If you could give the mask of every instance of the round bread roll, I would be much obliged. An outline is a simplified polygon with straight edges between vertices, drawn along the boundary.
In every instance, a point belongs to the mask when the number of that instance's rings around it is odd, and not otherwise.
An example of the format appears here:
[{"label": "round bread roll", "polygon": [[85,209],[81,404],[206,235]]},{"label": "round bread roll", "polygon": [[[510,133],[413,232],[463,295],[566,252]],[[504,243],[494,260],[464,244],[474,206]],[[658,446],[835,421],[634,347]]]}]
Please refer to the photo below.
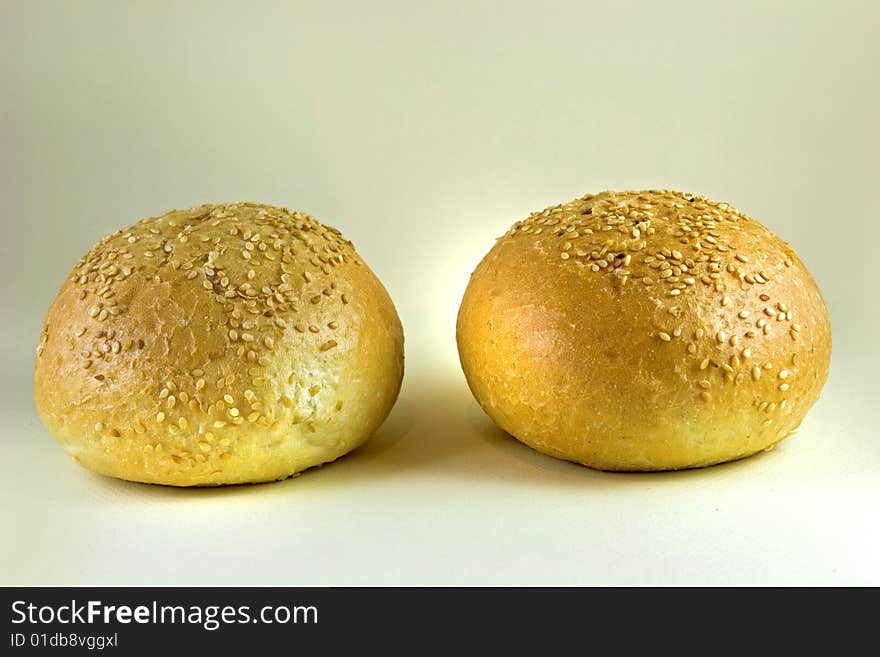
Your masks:
[{"label": "round bread roll", "polygon": [[793,433],[818,397],[829,370],[831,339],[829,318],[817,286],[792,249],[768,229],[727,204],[673,191],[602,192],[549,208],[515,224],[493,247],[472,274],[457,317],[457,339],[462,367],[474,396],[490,417],[506,432],[541,452],[603,470],[637,471],[691,468],[738,459],[766,449]]},{"label": "round bread roll", "polygon": [[43,423],[75,460],[95,472],[128,480],[180,486],[201,486],[277,480],[340,457],[365,441],[386,418],[397,398],[403,374],[403,336],[400,321],[385,288],[338,231],[303,213],[256,203],[203,205],[143,220],[102,240],[78,262],[50,308],[41,333],[35,367],[35,402]]}]

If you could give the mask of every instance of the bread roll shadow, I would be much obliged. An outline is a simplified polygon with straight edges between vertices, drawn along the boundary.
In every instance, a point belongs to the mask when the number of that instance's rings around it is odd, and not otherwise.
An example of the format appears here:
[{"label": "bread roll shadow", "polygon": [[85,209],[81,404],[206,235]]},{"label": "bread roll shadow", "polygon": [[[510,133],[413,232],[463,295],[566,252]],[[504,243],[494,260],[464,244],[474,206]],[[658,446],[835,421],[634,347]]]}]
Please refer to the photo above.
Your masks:
[{"label": "bread roll shadow", "polygon": [[[535,451],[503,431],[486,416],[472,397],[464,381],[447,376],[404,383],[400,398],[386,421],[364,445],[332,462],[312,468],[283,480],[261,484],[186,488],[147,484],[136,484],[94,474],[89,474],[112,496],[130,497],[145,495],[166,498],[201,500],[222,496],[245,496],[271,494],[303,494],[307,491],[346,487],[356,490],[365,485],[377,485],[403,477],[420,478],[426,474],[447,479],[491,482],[514,486],[543,486],[603,490],[647,484],[674,485],[707,477],[721,478],[736,473],[746,459],[709,467],[657,472],[605,472],[551,457]],[[751,457],[751,462],[772,458],[777,450]]]},{"label": "bread roll shadow", "polygon": [[[709,476],[721,477],[735,472],[741,465],[739,460],[713,467],[661,472],[603,472],[536,452],[503,431],[486,416],[474,400],[463,379],[451,375],[405,383],[400,399],[390,418],[371,440],[347,457],[322,467],[336,470],[340,477],[353,484],[362,485],[365,480],[379,481],[398,476],[422,477],[426,474],[447,479],[492,482],[515,486],[547,486],[584,488],[597,487],[628,487],[649,482],[669,483]],[[314,485],[335,485],[325,473]],[[771,457],[769,453],[755,458]]]}]

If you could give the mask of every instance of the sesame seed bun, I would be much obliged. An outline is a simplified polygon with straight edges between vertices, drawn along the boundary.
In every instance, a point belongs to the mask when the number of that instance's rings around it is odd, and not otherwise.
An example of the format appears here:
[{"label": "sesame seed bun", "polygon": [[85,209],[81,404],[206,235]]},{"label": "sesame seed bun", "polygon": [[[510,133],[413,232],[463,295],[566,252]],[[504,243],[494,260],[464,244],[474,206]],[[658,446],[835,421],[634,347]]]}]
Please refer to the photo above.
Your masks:
[{"label": "sesame seed bun", "polygon": [[276,480],[337,458],[363,443],[385,419],[397,398],[403,372],[403,333],[395,308],[381,283],[339,232],[302,213],[255,203],[203,205],[147,219],[101,240],[74,268],[50,308],[42,330],[35,365],[35,402],[43,423],[75,460],[95,472],[128,480],[182,486],[230,484]]},{"label": "sesame seed bun", "polygon": [[791,248],[765,227],[727,204],[672,191],[603,192],[547,209],[517,223],[495,245],[472,274],[457,317],[457,340],[462,366],[472,393],[485,411],[503,430],[541,452],[599,469],[633,471],[690,468],[741,458],[768,448],[793,433],[819,395],[828,373],[831,349],[830,320],[816,284]]}]

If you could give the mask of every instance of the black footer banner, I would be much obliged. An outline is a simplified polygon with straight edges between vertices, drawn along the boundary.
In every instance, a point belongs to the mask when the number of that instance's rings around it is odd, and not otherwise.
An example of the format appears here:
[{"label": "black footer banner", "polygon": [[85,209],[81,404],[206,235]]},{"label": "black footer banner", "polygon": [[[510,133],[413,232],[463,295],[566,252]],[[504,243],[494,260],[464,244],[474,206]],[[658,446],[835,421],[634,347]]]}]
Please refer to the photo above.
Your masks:
[{"label": "black footer banner", "polygon": [[[281,647],[286,652],[315,648],[332,655],[334,646],[407,647],[412,655],[452,649],[469,654],[475,640],[487,641],[497,650],[503,645],[540,648],[561,647],[570,641],[596,647],[596,641],[631,647],[642,641],[657,641],[670,646],[695,645],[703,639],[722,640],[726,646],[749,645],[755,637],[748,628],[772,629],[771,637],[790,639],[830,628],[830,606],[796,590],[583,588],[307,588],[284,587],[128,588],[0,588],[4,634],[0,640],[1,655],[31,654],[112,653],[121,655],[165,652],[172,655],[189,648],[201,654],[249,654]],[[773,642],[762,638],[764,647]]]}]

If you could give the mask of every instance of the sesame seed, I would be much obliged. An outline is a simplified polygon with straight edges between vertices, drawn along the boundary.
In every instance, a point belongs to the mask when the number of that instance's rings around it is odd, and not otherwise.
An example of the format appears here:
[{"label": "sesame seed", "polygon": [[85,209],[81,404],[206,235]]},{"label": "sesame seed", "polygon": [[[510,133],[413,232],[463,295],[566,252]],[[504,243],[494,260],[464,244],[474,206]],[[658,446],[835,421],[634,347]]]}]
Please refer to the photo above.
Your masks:
[{"label": "sesame seed", "polygon": [[227,394],[223,395],[223,399],[226,403],[230,405],[234,403],[234,399],[231,395]]},{"label": "sesame seed", "polygon": [[229,409],[228,413],[233,417],[238,417],[239,415],[239,409],[235,407],[233,407]]},{"label": "sesame seed", "polygon": [[704,391],[700,393],[700,395],[701,399],[705,402],[710,402],[712,398],[711,394],[706,391]]},{"label": "sesame seed", "polygon": [[699,381],[699,386],[705,389],[707,389],[711,388],[711,384],[708,380],[704,379]]},{"label": "sesame seed", "polygon": [[241,335],[241,339],[246,342],[253,342],[255,338],[254,337],[251,333],[243,332]]},{"label": "sesame seed", "polygon": [[784,392],[788,390],[790,387],[788,383],[783,383],[777,387],[779,390]]},{"label": "sesame seed", "polygon": [[660,339],[667,342],[671,341],[671,337],[668,333],[664,332],[659,332],[659,335]]},{"label": "sesame seed", "polygon": [[701,361],[699,368],[700,370],[704,370],[708,367],[710,362],[710,358],[706,357],[703,361]]},{"label": "sesame seed", "polygon": [[157,413],[156,417],[156,421],[157,423],[161,423],[165,421],[166,416],[164,412],[161,411]]},{"label": "sesame seed", "polygon": [[320,345],[319,350],[323,352],[333,348],[337,346],[337,342],[334,340],[329,340]]},{"label": "sesame seed", "polygon": [[722,331],[718,331],[715,336],[718,343],[721,344],[725,342],[727,338],[726,332]]},{"label": "sesame seed", "polygon": [[721,304],[723,306],[727,306],[730,302],[731,298],[727,295],[726,295],[722,297]]},{"label": "sesame seed", "polygon": [[761,368],[757,365],[755,365],[752,369],[752,378],[756,381],[760,380],[761,374]]},{"label": "sesame seed", "polygon": [[789,374],[788,370],[784,369],[782,369],[778,374],[778,378],[782,379],[786,379],[787,378]]}]

